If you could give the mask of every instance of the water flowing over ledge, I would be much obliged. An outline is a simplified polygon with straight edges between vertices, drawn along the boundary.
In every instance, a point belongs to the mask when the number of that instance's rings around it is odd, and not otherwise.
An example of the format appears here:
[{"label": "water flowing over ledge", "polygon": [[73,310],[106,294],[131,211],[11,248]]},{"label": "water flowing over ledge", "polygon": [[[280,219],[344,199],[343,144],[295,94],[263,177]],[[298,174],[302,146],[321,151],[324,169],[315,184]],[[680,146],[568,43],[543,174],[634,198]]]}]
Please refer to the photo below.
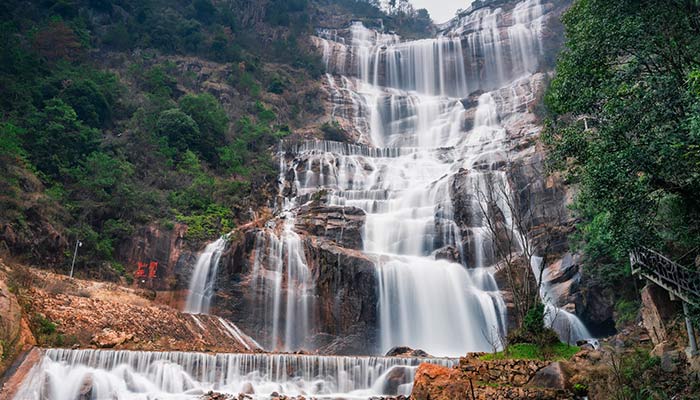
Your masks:
[{"label": "water flowing over ledge", "polygon": [[319,398],[365,399],[375,396],[405,394],[410,393],[417,365],[426,361],[450,367],[459,363],[456,359],[395,358],[389,357],[341,357],[306,355],[268,354],[217,354],[166,352],[135,352],[127,351],[50,349],[30,374],[14,399],[21,400],[73,400],[88,392],[87,398],[152,399],[195,399],[211,390],[228,394],[248,393],[256,398],[268,398],[274,392],[292,396],[301,395]]},{"label": "water flowing over ledge", "polygon": [[209,244],[199,256],[196,263],[190,283],[184,312],[195,314],[208,314],[211,301],[214,291],[215,278],[218,270],[219,261],[227,242],[226,238],[222,237],[216,241]]},{"label": "water flowing over ledge", "polygon": [[[274,217],[251,234],[249,266],[239,291],[246,297],[246,310],[255,310],[253,323],[230,309],[234,321],[254,326],[253,335],[270,350],[294,351],[320,349],[314,336],[341,336],[351,331],[352,321],[340,329],[328,328],[335,317],[328,304],[337,300],[317,290],[327,274],[336,273],[325,258],[323,266],[318,263],[318,237],[297,226],[310,206],[334,210],[342,239],[346,209],[358,215],[357,246],[333,252],[337,259],[348,249],[371,264],[373,276],[365,281],[376,292],[376,312],[362,322],[364,351],[382,353],[392,347],[406,345],[440,356],[456,356],[471,351],[493,351],[489,340],[507,330],[507,308],[492,268],[500,262],[493,249],[499,239],[489,232],[484,213],[496,213],[509,228],[515,224],[505,199],[514,192],[509,171],[520,144],[534,152],[526,141],[540,132],[529,109],[544,81],[544,74],[538,73],[546,6],[538,0],[524,0],[511,7],[482,7],[455,20],[433,39],[403,42],[399,36],[372,30],[357,22],[344,29],[318,31],[313,40],[322,55],[327,71],[325,83],[332,119],[351,131],[355,143],[314,140],[281,143],[279,147],[279,190]],[[489,182],[505,189],[487,202],[477,194],[489,190]]]}]

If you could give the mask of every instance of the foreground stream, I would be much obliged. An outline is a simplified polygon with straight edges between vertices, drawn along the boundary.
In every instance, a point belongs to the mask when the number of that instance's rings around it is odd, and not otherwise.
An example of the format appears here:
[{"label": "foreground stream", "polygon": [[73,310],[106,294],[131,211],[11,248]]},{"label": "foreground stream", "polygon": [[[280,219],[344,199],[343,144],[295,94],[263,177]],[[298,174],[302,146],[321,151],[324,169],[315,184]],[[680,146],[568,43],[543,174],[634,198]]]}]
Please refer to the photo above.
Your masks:
[{"label": "foreground stream", "polygon": [[210,391],[234,395],[245,393],[256,399],[265,399],[275,392],[290,396],[301,396],[329,399],[366,399],[373,396],[410,394],[416,369],[419,364],[426,361],[446,366],[456,365],[458,359],[439,359],[380,357],[354,357],[272,354],[216,354],[173,352],[142,352],[132,351],[48,349],[40,363],[35,365],[14,399],[32,400],[117,399],[196,399]]}]

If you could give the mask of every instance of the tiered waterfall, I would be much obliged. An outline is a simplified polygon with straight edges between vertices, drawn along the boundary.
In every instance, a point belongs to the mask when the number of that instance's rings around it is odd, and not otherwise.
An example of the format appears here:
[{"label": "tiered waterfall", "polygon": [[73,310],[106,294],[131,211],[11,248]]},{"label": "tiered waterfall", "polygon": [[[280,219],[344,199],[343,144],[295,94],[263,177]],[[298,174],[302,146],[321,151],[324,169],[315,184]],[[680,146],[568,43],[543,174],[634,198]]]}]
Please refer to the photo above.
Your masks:
[{"label": "tiered waterfall", "polygon": [[[491,351],[507,327],[506,306],[493,274],[497,259],[484,215],[486,209],[497,210],[501,222],[507,226],[514,223],[507,204],[510,189],[480,197],[494,187],[511,188],[506,170],[518,151],[531,151],[528,141],[540,132],[529,110],[544,79],[538,68],[543,49],[542,32],[548,9],[537,0],[525,0],[505,9],[486,6],[466,13],[442,26],[437,38],[412,41],[365,27],[359,21],[342,30],[319,30],[313,38],[328,70],[323,83],[328,93],[330,119],[346,131],[354,143],[312,140],[280,145],[280,191],[275,217],[254,231],[245,247],[250,250],[249,263],[235,279],[239,283],[236,301],[245,304],[246,316],[239,310],[223,310],[242,327],[255,326],[248,333],[270,351],[316,350],[316,337],[332,337],[320,325],[337,306],[320,307],[348,297],[320,298],[318,281],[322,273],[333,274],[333,281],[342,276],[341,254],[366,263],[374,296],[372,300],[371,324],[355,321],[371,343],[363,351],[381,355],[393,346],[410,346],[436,356],[459,356],[471,351]],[[362,398],[409,393],[418,359],[406,358],[255,354],[237,355],[70,350],[50,350],[27,380],[19,399],[74,399],[88,385],[94,398],[196,398],[209,390],[237,394],[244,391],[266,399],[273,392],[322,398]],[[345,216],[346,211],[363,221],[357,247],[342,250],[343,229],[332,246],[338,256],[338,266],[319,271],[319,257],[313,258],[314,243],[297,229],[302,207],[319,203]],[[208,246],[196,264],[186,311],[206,314],[212,301],[219,259],[225,243],[223,239]],[[575,330],[581,326],[574,314],[565,314]],[[455,361],[444,358],[431,361],[448,365]],[[342,327],[332,333],[342,337]],[[557,307],[547,298],[548,307]]]}]

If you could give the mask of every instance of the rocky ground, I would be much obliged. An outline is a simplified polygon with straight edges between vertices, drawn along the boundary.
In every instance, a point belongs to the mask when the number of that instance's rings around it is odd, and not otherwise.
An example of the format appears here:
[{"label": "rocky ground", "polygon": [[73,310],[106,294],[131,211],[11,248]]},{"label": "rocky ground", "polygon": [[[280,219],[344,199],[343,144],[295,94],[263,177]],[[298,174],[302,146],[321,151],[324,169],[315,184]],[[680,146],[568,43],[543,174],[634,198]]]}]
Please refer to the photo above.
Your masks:
[{"label": "rocky ground", "polygon": [[247,352],[256,350],[254,342],[244,334],[239,336],[221,319],[213,316],[185,314],[174,308],[154,302],[156,293],[150,291],[127,288],[113,284],[79,280],[43,271],[27,269],[22,272],[23,279],[30,280],[31,284],[20,290],[19,298],[25,310],[25,314],[40,346],[51,347],[110,348],[133,350],[174,351]]}]

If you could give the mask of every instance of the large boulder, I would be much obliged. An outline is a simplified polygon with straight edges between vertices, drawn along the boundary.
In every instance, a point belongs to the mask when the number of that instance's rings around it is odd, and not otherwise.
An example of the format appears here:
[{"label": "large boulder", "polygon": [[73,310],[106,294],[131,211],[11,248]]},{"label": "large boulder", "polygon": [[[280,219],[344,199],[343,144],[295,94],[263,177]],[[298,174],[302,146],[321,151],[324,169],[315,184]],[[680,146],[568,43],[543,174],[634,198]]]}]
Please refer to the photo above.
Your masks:
[{"label": "large boulder", "polygon": [[415,400],[449,400],[466,398],[465,394],[470,390],[469,380],[465,378],[460,370],[423,362],[419,367],[416,373],[411,398]]},{"label": "large boulder", "polygon": [[540,369],[528,383],[527,386],[532,387],[566,390],[569,386],[569,375],[564,368],[563,364],[560,362],[553,362],[544,368]]},{"label": "large boulder", "polygon": [[417,350],[406,346],[397,346],[390,349],[384,356],[391,357],[412,357],[423,358],[432,357],[428,353],[422,350],[418,349]]}]

